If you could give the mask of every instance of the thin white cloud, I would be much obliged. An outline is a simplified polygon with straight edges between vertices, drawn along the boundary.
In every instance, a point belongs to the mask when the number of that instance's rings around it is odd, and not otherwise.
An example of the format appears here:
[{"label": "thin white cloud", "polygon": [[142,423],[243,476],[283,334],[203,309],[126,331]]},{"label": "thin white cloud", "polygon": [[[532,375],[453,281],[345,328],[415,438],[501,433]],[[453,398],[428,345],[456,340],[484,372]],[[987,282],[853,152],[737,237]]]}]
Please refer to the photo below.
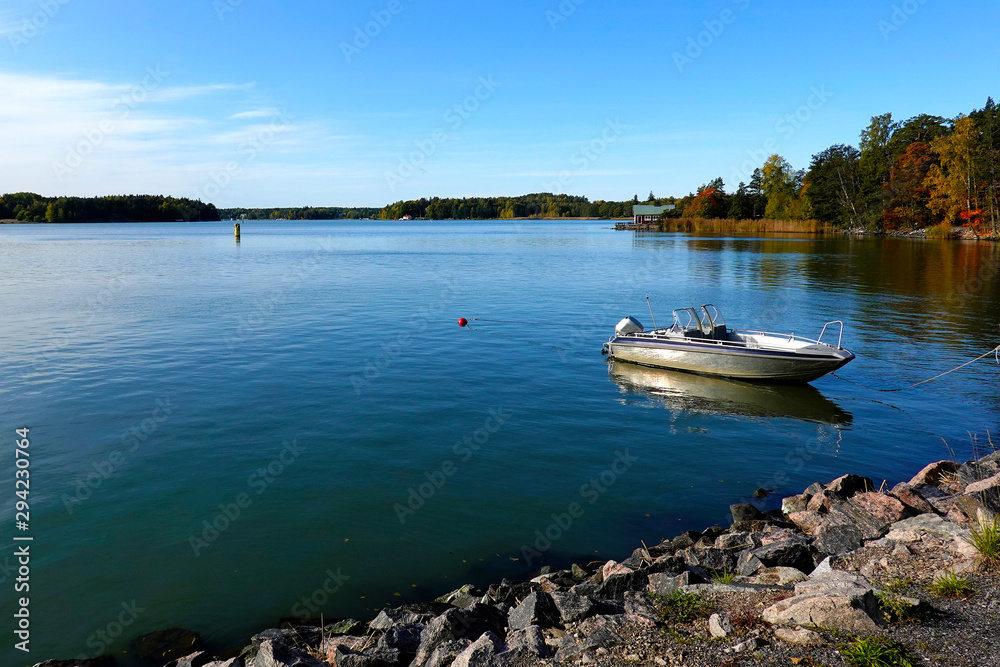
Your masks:
[{"label": "thin white cloud", "polygon": [[[240,178],[248,182],[288,173],[282,163],[320,164],[332,151],[328,138],[338,136],[321,123],[295,121],[279,107],[264,107],[233,113],[234,109],[248,108],[248,93],[254,84],[223,83],[197,86],[169,86],[169,75],[151,67],[155,74],[133,83],[106,82],[63,75],[19,73],[0,70],[0,88],[8,93],[0,98],[0,181],[6,191],[28,190],[46,194],[94,195],[109,192],[167,192],[181,196],[196,196],[218,174],[237,162]],[[240,198],[234,175],[233,187],[218,196],[232,200]],[[183,104],[195,99],[205,102]]]},{"label": "thin white cloud", "polygon": [[228,116],[229,119],[247,119],[264,118],[274,116],[280,114],[280,110],[272,107],[273,108],[264,108],[241,112]]}]

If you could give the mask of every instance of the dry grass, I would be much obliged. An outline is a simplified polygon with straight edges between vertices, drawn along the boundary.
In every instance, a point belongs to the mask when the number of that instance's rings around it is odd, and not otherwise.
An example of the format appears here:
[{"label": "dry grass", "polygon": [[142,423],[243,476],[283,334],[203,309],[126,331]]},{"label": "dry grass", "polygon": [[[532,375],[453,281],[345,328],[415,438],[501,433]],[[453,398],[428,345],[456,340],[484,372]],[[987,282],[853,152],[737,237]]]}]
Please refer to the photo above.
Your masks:
[{"label": "dry grass", "polygon": [[789,233],[822,235],[839,233],[839,229],[831,225],[815,220],[778,220],[768,219],[746,220],[679,218],[666,220],[661,223],[663,231],[701,232],[706,233],[743,233],[748,234],[771,233]]}]

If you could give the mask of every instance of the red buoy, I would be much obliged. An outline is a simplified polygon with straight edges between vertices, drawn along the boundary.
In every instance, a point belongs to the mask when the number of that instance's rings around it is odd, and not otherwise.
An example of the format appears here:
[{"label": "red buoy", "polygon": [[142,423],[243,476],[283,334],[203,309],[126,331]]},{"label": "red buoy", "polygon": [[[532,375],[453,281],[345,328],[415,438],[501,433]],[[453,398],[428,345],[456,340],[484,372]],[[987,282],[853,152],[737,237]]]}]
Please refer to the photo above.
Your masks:
[{"label": "red buoy", "polygon": [[469,324],[466,318],[460,318],[458,321],[458,325],[461,327],[465,327]]}]

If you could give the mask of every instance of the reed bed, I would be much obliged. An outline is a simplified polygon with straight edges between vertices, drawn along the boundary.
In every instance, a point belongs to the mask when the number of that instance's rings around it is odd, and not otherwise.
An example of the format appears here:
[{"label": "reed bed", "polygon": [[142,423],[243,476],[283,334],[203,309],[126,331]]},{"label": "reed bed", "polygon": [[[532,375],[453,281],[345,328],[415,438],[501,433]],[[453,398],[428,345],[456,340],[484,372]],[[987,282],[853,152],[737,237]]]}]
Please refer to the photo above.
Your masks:
[{"label": "reed bed", "polygon": [[661,224],[662,231],[676,231],[700,233],[725,233],[730,234],[747,233],[751,234],[768,233],[791,233],[825,235],[839,233],[841,230],[834,226],[817,220],[785,220],[767,219],[745,220],[717,219],[680,218],[664,220]]}]

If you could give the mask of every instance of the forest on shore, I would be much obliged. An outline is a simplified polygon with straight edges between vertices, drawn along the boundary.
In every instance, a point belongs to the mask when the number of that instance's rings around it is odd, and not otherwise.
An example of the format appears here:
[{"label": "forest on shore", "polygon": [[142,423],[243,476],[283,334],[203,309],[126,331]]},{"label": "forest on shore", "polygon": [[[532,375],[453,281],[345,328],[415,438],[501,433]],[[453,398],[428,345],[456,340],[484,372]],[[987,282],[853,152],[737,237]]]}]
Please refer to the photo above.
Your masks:
[{"label": "forest on shore", "polygon": [[[687,196],[658,198],[651,192],[644,203],[676,206],[662,215],[666,218],[753,220],[811,220],[839,227],[875,231],[960,226],[970,227],[976,235],[1000,234],[1000,209],[997,196],[1000,189],[1000,111],[991,97],[982,108],[952,119],[922,113],[904,121],[895,121],[890,113],[875,116],[860,134],[858,145],[836,144],[813,155],[809,167],[796,169],[781,155],[773,154],[731,193],[721,178],[712,179]],[[456,199],[425,199],[397,202],[381,209],[379,218],[478,219],[587,217],[610,218],[631,218],[631,206],[640,202],[638,196],[623,202],[601,201],[591,202],[584,197],[544,193],[515,197]]]},{"label": "forest on shore", "polygon": [[14,220],[25,222],[80,223],[95,222],[163,222],[186,221],[220,221],[219,212],[213,204],[184,198],[176,198],[159,195],[122,195],[87,198],[77,197],[44,197],[31,192],[0,195],[0,220]]},{"label": "forest on shore", "polygon": [[[664,219],[809,221],[842,229],[863,229],[875,232],[936,227],[943,231],[961,225],[977,236],[1000,236],[1000,110],[991,97],[983,107],[950,119],[924,113],[899,122],[889,113],[875,116],[861,132],[857,146],[837,143],[813,155],[808,168],[795,169],[782,155],[773,154],[731,193],[720,176],[682,197],[658,197],[651,191],[643,203],[675,206],[663,214]],[[225,208],[218,211],[212,203],[144,194],[89,198],[69,197],[48,198],[27,192],[0,196],[0,217],[28,222],[159,221],[318,219],[412,219],[463,220],[585,218],[616,219],[632,217],[632,206],[641,202],[638,194],[628,201],[590,201],[587,197],[552,193],[537,193],[511,197],[431,198],[396,202],[382,207]]]}]

